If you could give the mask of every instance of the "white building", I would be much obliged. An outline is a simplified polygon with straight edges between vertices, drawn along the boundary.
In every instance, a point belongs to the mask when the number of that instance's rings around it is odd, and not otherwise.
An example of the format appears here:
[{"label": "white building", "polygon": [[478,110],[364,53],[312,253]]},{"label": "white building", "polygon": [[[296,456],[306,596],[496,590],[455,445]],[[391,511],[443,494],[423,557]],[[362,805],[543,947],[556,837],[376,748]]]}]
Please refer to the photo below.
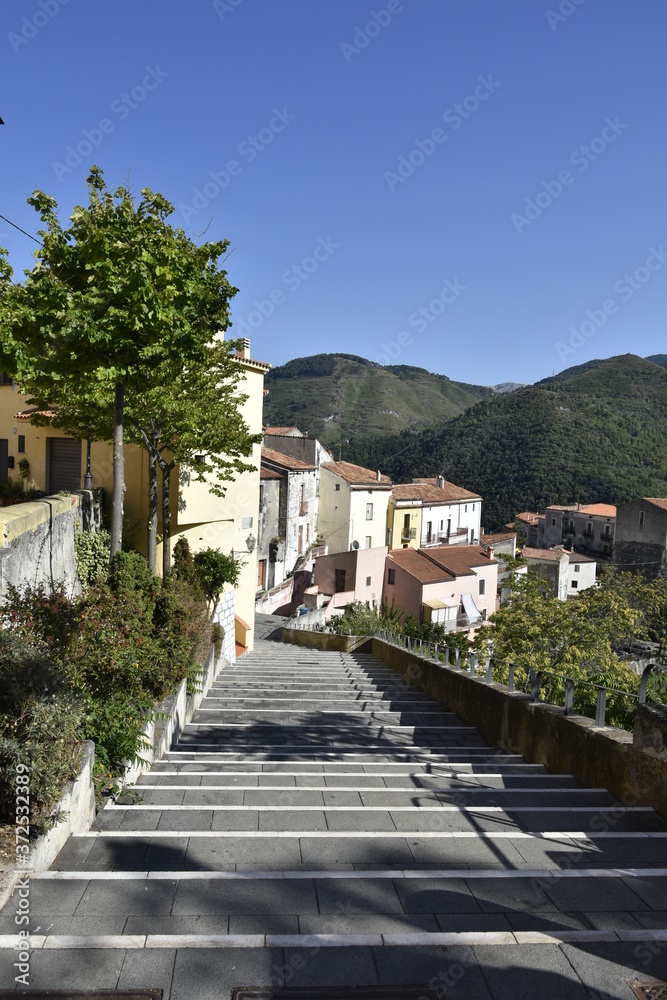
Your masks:
[{"label": "white building", "polygon": [[346,462],[323,463],[320,468],[320,487],[318,536],[327,546],[330,553],[347,551],[351,548],[374,548],[384,546],[388,503],[392,487],[391,481],[380,473]]},{"label": "white building", "polygon": [[481,531],[481,519],[482,497],[446,480],[441,476],[433,479],[416,479],[412,484],[395,486],[391,494],[398,500],[415,499],[421,503],[421,532],[420,547],[447,544],[474,544],[479,542]]},{"label": "white building", "polygon": [[318,516],[318,478],[316,466],[263,446],[261,453],[261,470],[258,568],[257,591],[267,590],[279,585],[292,572],[298,561],[315,541]]},{"label": "white building", "polygon": [[521,554],[528,564],[528,569],[536,572],[549,586],[554,597],[564,601],[569,597],[575,597],[582,591],[596,584],[596,561],[585,555],[567,551],[561,547],[546,549],[539,549],[525,546]]}]

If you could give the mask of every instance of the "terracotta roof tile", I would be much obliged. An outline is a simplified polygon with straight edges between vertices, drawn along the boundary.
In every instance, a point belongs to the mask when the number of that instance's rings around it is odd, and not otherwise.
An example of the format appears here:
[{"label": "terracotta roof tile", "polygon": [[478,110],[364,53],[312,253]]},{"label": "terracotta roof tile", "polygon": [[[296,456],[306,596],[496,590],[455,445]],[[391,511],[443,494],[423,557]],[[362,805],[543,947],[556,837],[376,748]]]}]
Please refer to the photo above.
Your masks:
[{"label": "terracotta roof tile", "polygon": [[[417,489],[424,486],[432,487],[438,492],[437,502],[444,502],[446,503],[457,500],[482,499],[479,494],[471,492],[455,484],[445,480],[442,488],[437,486],[437,478],[420,478],[414,483],[398,487],[401,489]],[[407,495],[404,499],[411,499]],[[444,501],[440,498],[445,497]]]},{"label": "terracotta roof tile", "polygon": [[271,436],[297,436],[292,433],[297,431],[299,436],[302,436],[297,426],[280,426],[272,427],[266,426],[264,429],[265,434]]},{"label": "terracotta roof tile", "polygon": [[596,559],[581,553],[571,552],[568,551],[568,555],[570,563],[594,563],[597,561]]},{"label": "terracotta roof tile", "polygon": [[480,540],[480,546],[484,548],[490,546],[506,541],[510,540],[517,537],[517,532],[505,532],[507,533],[484,534]]},{"label": "terracotta roof tile", "polygon": [[455,576],[472,575],[473,568],[484,567],[495,564],[495,560],[490,558],[482,547],[478,545],[452,545],[434,547],[419,551],[430,560],[447,570],[450,575]]},{"label": "terracotta roof tile", "polygon": [[514,519],[523,523],[530,525],[535,525],[539,523],[540,514],[533,512],[526,511],[516,515]]},{"label": "terracotta roof tile", "polygon": [[347,462],[333,462],[329,463],[323,463],[321,467],[339,476],[353,486],[362,486],[366,488],[372,487],[379,488],[391,488],[391,482],[389,477],[382,475],[379,481],[375,471]]},{"label": "terracotta roof tile", "polygon": [[559,562],[564,554],[564,550],[559,548],[553,549],[541,549],[529,547],[523,547],[522,554],[527,560],[534,559],[532,560]]},{"label": "terracotta roof tile", "polygon": [[260,480],[281,480],[282,476],[276,471],[264,466],[260,466]]},{"label": "terracotta roof tile", "polygon": [[392,496],[398,501],[411,501],[427,505],[442,505],[457,501],[481,500],[480,496],[450,483],[445,483],[444,489],[434,485],[435,481],[422,481],[419,483],[394,485],[392,489]]},{"label": "terracotta roof tile", "polygon": [[662,509],[667,510],[667,498],[641,498],[646,501]]},{"label": "terracotta roof tile", "polygon": [[306,471],[315,470],[315,466],[306,463],[296,458],[281,453],[273,449],[262,446],[261,452],[262,462],[267,461],[290,471]]},{"label": "terracotta roof tile", "polygon": [[43,417],[51,419],[56,416],[56,411],[51,409],[41,410],[34,408],[33,409],[25,410],[19,412],[14,415],[15,419],[30,420],[32,416],[38,414]]},{"label": "terracotta roof tile", "polygon": [[617,510],[616,506],[602,503],[581,506],[579,513],[588,514],[586,515],[609,517],[616,517]]},{"label": "terracotta roof tile", "polygon": [[389,551],[388,559],[397,564],[403,569],[422,583],[448,582],[453,579],[453,575],[427,558],[420,551],[408,548]]}]

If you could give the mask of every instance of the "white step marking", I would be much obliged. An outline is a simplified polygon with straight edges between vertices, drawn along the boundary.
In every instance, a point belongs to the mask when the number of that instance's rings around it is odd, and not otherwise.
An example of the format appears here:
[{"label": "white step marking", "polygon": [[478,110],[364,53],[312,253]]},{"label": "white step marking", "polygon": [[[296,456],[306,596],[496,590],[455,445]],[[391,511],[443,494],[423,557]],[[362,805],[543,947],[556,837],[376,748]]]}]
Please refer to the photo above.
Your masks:
[{"label": "white step marking", "polygon": [[[199,785],[185,784],[138,784],[131,787],[139,793],[145,790],[172,791],[205,791],[212,790],[277,792],[281,791],[298,792],[345,792],[356,791],[360,793],[377,792],[396,794],[431,792],[461,794],[547,794],[552,795],[576,793],[580,794],[607,793],[607,789],[571,788],[516,788],[471,786],[464,788],[407,785],[400,787],[374,786],[335,786],[319,785],[315,786],[216,784]],[[161,774],[207,774],[229,774],[234,772],[161,772]],[[471,777],[467,772],[460,777]],[[565,803],[561,808],[572,808]],[[237,772],[244,775],[248,772]],[[275,772],[281,774],[290,772]],[[543,808],[538,805],[535,809]]]},{"label": "white step marking", "polygon": [[[246,948],[395,947],[511,945],[557,945],[569,943],[626,942],[667,942],[667,930],[641,929],[633,930],[555,930],[548,933],[535,931],[417,932],[374,934],[286,934],[170,935],[166,934],[73,936],[69,935],[32,935],[29,939],[29,948],[34,950],[53,949],[67,950],[84,948],[133,950],[202,948],[215,949]],[[19,948],[24,942],[16,935],[0,935],[0,948],[4,950]]]},{"label": "white step marking", "polygon": [[146,840],[168,838],[207,838],[267,839],[271,838],[312,839],[386,839],[422,840],[427,839],[541,839],[550,841],[561,840],[569,843],[577,841],[592,841],[606,839],[667,839],[667,832],[640,832],[530,831],[514,830],[508,831],[330,831],[267,831],[177,830],[145,830],[89,831],[71,835],[78,839],[110,839],[114,838]]},{"label": "white step marking", "polygon": [[122,870],[104,871],[97,870],[81,871],[50,870],[32,875],[31,881],[182,881],[323,880],[352,879],[409,880],[432,879],[448,880],[511,879],[529,879],[542,880],[600,878],[667,878],[667,869],[646,868],[554,869],[468,869],[344,870],[323,871],[319,870],[255,871],[217,871],[213,870],[137,871]]},{"label": "white step marking", "polygon": [[[265,812],[295,811],[302,812],[412,812],[416,813],[433,812],[438,813],[449,812],[477,814],[519,812],[588,812],[601,813],[612,812],[617,814],[654,812],[653,807],[587,806],[516,806],[492,805],[488,806],[444,804],[435,806],[392,805],[295,805],[191,804],[153,804],[141,803],[130,805],[125,805],[109,802],[105,808],[114,811],[122,810],[126,813],[137,811],[205,811],[232,812],[236,811]],[[256,790],[271,792],[271,787]]]}]

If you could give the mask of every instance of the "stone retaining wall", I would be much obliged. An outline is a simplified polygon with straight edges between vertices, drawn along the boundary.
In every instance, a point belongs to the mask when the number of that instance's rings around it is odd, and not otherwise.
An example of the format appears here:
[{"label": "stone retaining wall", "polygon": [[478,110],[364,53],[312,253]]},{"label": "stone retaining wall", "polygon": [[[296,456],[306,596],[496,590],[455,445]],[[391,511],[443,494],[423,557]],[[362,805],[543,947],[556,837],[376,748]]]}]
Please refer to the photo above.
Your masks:
[{"label": "stone retaining wall", "polygon": [[494,683],[488,684],[482,679],[395,646],[377,638],[341,636],[283,628],[284,641],[315,648],[371,652],[397,672],[397,694],[409,683],[422,690],[447,710],[455,713],[464,723],[475,727],[486,742],[508,752],[521,754],[528,762],[544,764],[552,773],[571,773],[581,784],[590,787],[605,787],[625,805],[651,806],[667,818],[667,708],[663,706],[639,706],[634,734],[608,726],[603,729],[596,728],[593,720],[579,716],[566,716],[562,708],[541,702],[532,702],[527,694],[508,691],[505,686]]}]

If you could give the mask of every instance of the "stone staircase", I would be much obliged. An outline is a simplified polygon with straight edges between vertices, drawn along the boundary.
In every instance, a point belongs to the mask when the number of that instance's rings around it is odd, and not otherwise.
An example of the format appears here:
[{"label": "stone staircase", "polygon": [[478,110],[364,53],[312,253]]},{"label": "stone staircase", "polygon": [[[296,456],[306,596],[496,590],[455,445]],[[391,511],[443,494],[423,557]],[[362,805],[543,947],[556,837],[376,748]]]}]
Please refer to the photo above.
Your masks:
[{"label": "stone staircase", "polygon": [[[255,651],[221,674],[177,745],[137,783],[135,804],[105,807],[88,834],[71,838],[50,871],[31,879],[31,989],[163,988],[165,1000],[226,998],[234,986],[431,985],[438,997],[527,997],[633,997],[628,979],[667,979],[667,824],[649,808],[622,808],[605,789],[583,789],[572,779],[483,744],[480,736],[370,655],[325,652],[276,643],[266,627]],[[16,933],[11,903],[0,916],[2,988],[12,987],[10,937]]]}]

